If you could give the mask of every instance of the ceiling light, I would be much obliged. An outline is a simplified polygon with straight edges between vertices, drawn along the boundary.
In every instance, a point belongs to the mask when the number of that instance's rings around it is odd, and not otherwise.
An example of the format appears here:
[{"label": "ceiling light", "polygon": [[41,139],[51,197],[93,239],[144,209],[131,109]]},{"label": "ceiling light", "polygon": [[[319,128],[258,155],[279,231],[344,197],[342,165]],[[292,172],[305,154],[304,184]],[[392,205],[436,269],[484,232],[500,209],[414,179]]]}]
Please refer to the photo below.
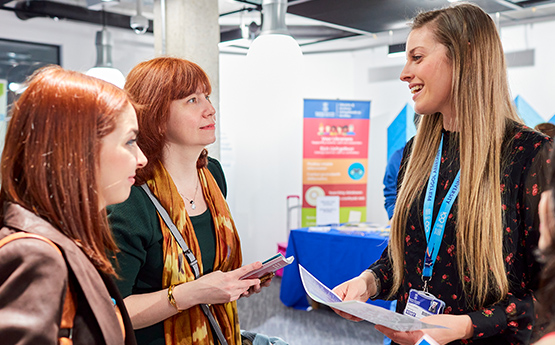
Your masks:
[{"label": "ceiling light", "polygon": [[8,89],[13,92],[17,94],[21,94],[22,93],[27,89],[27,85],[24,83],[10,82],[8,86]]},{"label": "ceiling light", "polygon": [[112,39],[111,34],[103,23],[102,30],[96,32],[96,45],[97,57],[95,66],[87,71],[86,74],[109,82],[123,89],[125,82],[125,76],[117,69],[112,66]]},{"label": "ceiling light", "polygon": [[269,60],[278,60],[273,63],[280,63],[285,61],[289,58],[295,59],[302,56],[302,52],[297,42],[290,36],[285,23],[285,17],[287,9],[287,0],[262,0],[263,20],[261,31],[259,36],[252,42],[247,55],[250,59],[264,59],[269,66],[276,66]]}]

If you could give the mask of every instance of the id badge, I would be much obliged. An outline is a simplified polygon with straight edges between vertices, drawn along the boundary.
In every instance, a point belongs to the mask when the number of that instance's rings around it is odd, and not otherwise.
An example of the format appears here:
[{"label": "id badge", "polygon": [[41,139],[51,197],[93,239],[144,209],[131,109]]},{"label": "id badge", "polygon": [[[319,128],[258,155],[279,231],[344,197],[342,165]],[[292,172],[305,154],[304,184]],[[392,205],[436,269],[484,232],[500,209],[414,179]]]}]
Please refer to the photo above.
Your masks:
[{"label": "id badge", "polygon": [[411,289],[409,295],[408,301],[404,311],[405,315],[411,316],[419,319],[428,316],[442,314],[445,306],[445,304],[442,300],[438,299],[433,295],[429,293],[422,291]]}]

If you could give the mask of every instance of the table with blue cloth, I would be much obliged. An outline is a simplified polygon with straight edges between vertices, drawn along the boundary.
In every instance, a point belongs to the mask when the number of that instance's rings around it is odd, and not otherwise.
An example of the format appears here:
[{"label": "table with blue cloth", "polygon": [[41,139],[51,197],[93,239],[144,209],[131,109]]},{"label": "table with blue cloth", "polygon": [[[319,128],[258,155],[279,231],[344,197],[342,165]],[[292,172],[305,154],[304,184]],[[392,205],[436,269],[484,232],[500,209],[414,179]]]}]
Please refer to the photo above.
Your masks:
[{"label": "table with blue cloth", "polygon": [[[296,309],[309,310],[310,304],[300,278],[298,265],[300,264],[325,285],[331,289],[343,282],[357,276],[366,269],[374,262],[379,259],[388,242],[388,235],[380,232],[355,231],[351,232],[339,231],[333,228],[328,231],[313,231],[317,228],[303,228],[291,230],[285,257],[294,256],[296,261],[284,268],[280,293],[280,299],[285,305]],[[375,300],[368,303],[390,309],[391,301]]]}]

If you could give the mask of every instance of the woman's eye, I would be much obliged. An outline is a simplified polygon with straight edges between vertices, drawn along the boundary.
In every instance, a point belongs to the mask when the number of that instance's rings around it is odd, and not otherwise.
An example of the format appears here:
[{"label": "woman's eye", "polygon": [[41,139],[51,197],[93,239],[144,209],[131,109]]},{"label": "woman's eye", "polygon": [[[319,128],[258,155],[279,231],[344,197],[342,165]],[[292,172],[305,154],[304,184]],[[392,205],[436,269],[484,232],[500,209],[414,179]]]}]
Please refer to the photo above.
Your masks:
[{"label": "woman's eye", "polygon": [[130,145],[131,145],[131,146],[136,144],[137,140],[137,138],[132,138],[134,139],[131,139],[125,144]]},{"label": "woman's eye", "polygon": [[196,103],[196,98],[194,97],[192,98],[191,98],[186,102],[189,103]]},{"label": "woman's eye", "polygon": [[419,56],[416,55],[412,57],[414,61],[418,61],[423,57]]}]

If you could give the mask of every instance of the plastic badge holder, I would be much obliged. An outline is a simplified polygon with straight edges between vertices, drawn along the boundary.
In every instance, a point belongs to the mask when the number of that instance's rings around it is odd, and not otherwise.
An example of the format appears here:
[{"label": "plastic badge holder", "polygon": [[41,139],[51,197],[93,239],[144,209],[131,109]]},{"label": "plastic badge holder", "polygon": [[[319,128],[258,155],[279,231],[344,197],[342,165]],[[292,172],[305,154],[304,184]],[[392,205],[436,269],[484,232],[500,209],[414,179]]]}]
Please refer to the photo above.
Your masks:
[{"label": "plastic badge holder", "polygon": [[440,345],[434,339],[429,336],[430,335],[425,334],[415,345]]}]

